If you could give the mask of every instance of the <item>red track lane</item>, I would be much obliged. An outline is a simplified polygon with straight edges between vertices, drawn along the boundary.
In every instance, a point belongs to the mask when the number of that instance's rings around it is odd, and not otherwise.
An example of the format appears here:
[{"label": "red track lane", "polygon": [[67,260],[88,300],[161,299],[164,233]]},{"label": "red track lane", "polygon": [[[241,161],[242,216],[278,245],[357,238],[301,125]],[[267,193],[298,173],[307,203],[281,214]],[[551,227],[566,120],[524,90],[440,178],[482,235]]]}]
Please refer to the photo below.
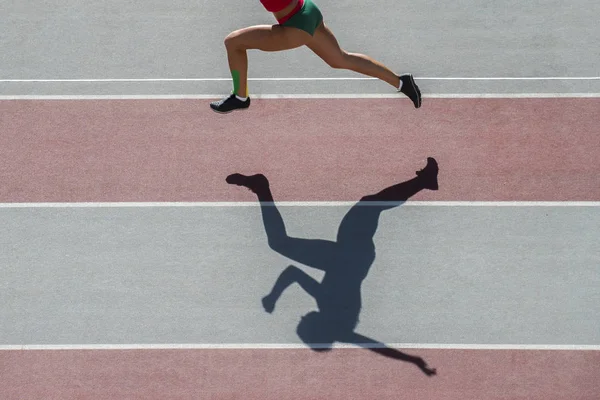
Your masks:
[{"label": "red track lane", "polygon": [[0,101],[0,202],[153,201],[254,201],[254,196],[244,190],[234,190],[225,183],[225,176],[234,172],[267,174],[277,200],[319,201],[354,200],[412,176],[415,170],[423,167],[427,156],[436,156],[440,165],[440,192],[420,192],[413,200],[600,200],[600,140],[598,122],[600,98],[552,99],[425,99],[423,108],[415,110],[406,99],[256,100],[249,111],[220,115],[209,110],[207,101],[171,100]]},{"label": "red track lane", "polygon": [[248,400],[341,399],[364,399],[508,400],[596,400],[600,398],[600,351],[427,350],[411,349],[407,353],[420,356],[439,371],[437,376],[427,377],[411,364],[385,358],[363,349],[337,349],[327,354],[317,354],[307,349],[273,350],[222,350],[148,350],[8,351],[0,352],[0,390],[3,399],[136,399],[239,399]]}]

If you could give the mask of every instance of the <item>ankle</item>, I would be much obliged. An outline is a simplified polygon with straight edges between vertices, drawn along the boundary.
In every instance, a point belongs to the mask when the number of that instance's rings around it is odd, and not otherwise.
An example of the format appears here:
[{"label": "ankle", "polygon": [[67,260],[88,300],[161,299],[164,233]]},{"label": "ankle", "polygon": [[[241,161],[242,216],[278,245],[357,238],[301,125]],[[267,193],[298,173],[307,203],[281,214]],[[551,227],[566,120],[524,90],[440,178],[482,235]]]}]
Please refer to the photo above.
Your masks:
[{"label": "ankle", "polygon": [[402,85],[403,83],[400,77],[401,76],[396,75],[397,80],[397,84],[395,81],[394,85],[396,89],[400,90],[402,89]]}]

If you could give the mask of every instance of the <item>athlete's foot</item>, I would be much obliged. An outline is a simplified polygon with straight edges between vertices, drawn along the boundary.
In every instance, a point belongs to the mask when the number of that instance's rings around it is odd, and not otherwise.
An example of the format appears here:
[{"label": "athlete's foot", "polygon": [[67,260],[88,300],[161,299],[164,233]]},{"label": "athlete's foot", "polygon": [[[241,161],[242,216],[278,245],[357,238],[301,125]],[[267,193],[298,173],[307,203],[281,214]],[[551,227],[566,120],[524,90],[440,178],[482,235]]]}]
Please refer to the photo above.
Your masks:
[{"label": "athlete's foot", "polygon": [[269,183],[266,177],[262,174],[257,174],[248,176],[237,173],[227,176],[226,181],[227,183],[245,187],[257,194],[262,191],[269,188]]},{"label": "athlete's foot", "polygon": [[437,162],[433,157],[427,157],[427,163],[426,167],[421,170],[416,172],[417,176],[421,178],[424,186],[427,189],[434,190],[438,190],[438,182],[437,178],[439,169]]},{"label": "athlete's foot", "polygon": [[230,96],[218,101],[210,103],[210,108],[216,112],[223,113],[228,113],[235,110],[242,109],[247,109],[250,105],[250,97],[247,97],[245,101],[239,100],[233,92]]},{"label": "athlete's foot", "polygon": [[274,311],[275,305],[275,300],[269,295],[268,295],[262,298],[262,305],[266,312],[271,313]]},{"label": "athlete's foot", "polygon": [[399,91],[405,94],[413,103],[416,109],[421,107],[421,93],[413,78],[412,74],[404,74],[399,76],[402,85]]}]

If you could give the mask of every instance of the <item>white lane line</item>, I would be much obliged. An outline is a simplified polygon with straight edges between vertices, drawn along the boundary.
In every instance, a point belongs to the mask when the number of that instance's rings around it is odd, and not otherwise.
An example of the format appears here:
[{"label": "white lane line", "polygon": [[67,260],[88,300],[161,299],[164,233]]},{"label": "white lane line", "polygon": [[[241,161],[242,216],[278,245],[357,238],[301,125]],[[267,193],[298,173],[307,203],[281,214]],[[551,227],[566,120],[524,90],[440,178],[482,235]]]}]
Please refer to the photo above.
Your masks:
[{"label": "white lane line", "polygon": [[[355,201],[278,201],[274,203],[268,202],[261,203],[264,205],[291,206],[322,207],[351,206],[358,204],[362,206],[389,206],[400,205],[404,207],[416,206],[421,207],[535,207],[600,207],[600,201],[419,201],[397,202],[369,202],[359,203]],[[0,203],[0,208],[137,208],[160,207],[257,207],[262,204],[257,201],[252,202],[72,202],[68,202],[12,203]]]},{"label": "white lane line", "polygon": [[[67,79],[0,79],[0,83],[51,83],[58,82],[67,83],[90,82],[199,82],[222,81],[231,81],[230,77],[224,78],[101,78],[97,79],[89,78]],[[540,81],[551,80],[600,80],[599,76],[577,77],[423,77],[413,76],[418,80],[464,80],[487,81],[518,80],[536,80]],[[249,81],[348,81],[353,80],[366,81],[377,80],[377,78],[367,77],[268,77],[266,78],[248,78]]]},{"label": "white lane line", "polygon": [[[176,349],[186,349],[190,350],[199,349],[290,349],[322,348],[331,347],[325,344],[264,344],[260,343],[254,344],[247,344],[242,344],[81,344],[47,345],[26,344],[18,345],[0,345],[0,351],[5,350],[143,350]],[[402,349],[417,349],[482,350],[541,350],[600,351],[600,345],[557,345],[535,344],[528,345],[516,344],[423,344],[417,343],[359,344],[343,344],[335,343],[332,348],[379,348],[388,347]]]},{"label": "white lane line", "polygon": [[[0,101],[29,100],[143,100],[211,100],[223,98],[224,94],[170,94],[166,95],[150,94],[139,94],[137,95],[0,95]],[[600,93],[440,93],[422,94],[424,99],[507,99],[548,98],[600,98]],[[254,99],[262,100],[281,99],[402,99],[406,99],[397,93],[366,93],[364,94],[262,94],[250,95]]]}]

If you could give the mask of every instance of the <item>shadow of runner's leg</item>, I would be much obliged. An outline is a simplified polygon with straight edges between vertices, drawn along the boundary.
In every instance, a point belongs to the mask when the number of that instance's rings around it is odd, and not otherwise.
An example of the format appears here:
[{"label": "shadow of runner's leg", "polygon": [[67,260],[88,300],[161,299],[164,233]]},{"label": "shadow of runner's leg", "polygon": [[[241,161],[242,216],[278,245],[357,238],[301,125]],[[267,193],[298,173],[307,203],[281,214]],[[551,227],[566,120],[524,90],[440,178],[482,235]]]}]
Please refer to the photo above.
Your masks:
[{"label": "shadow of runner's leg", "polygon": [[[403,202],[407,200],[423,189],[438,190],[438,186],[437,177],[439,168],[436,160],[432,157],[428,157],[427,164],[423,169],[416,172],[416,177],[411,179],[389,187],[375,194],[363,197],[360,201],[369,202]],[[396,205],[391,205],[392,207]]]},{"label": "shadow of runner's leg", "polygon": [[[351,209],[343,219],[338,230],[338,234],[337,239],[338,243],[350,243],[371,241],[377,229],[379,216],[381,212],[398,206],[402,204],[417,193],[424,189],[437,190],[438,186],[437,178],[438,172],[438,165],[434,158],[429,157],[425,168],[416,172],[417,176],[409,180],[388,187],[375,194],[365,196],[355,205]],[[382,202],[391,204],[377,204]]]},{"label": "shadow of runner's leg", "polygon": [[236,173],[228,176],[226,180],[228,183],[246,187],[256,194],[260,203],[263,222],[269,245],[276,252],[295,261],[311,267],[326,271],[335,259],[337,254],[338,248],[335,242],[325,240],[296,238],[288,236],[283,219],[277,207],[274,202],[267,178],[263,175],[259,174],[248,176]]}]

